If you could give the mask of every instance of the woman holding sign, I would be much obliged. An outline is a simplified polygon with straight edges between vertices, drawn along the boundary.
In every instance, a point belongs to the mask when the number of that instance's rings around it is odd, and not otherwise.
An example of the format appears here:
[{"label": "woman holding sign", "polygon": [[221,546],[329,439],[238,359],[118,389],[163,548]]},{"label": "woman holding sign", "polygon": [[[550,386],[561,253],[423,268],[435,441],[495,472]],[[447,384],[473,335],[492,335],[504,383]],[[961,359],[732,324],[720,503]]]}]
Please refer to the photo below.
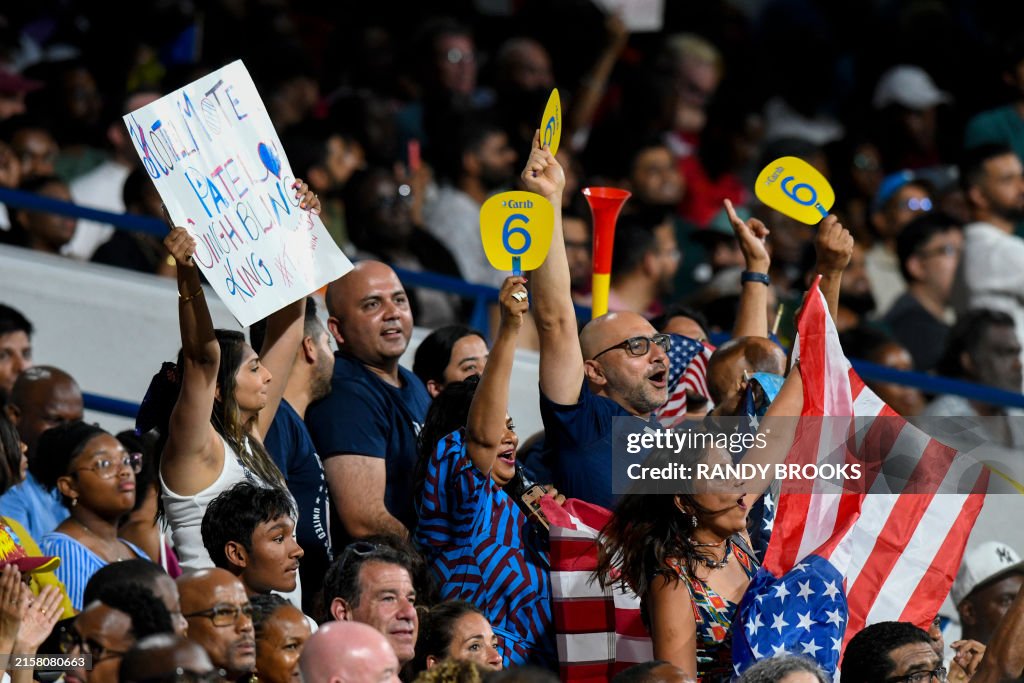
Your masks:
[{"label": "woman holding sign", "polygon": [[[508,409],[509,385],[518,334],[529,306],[524,277],[507,277],[500,292],[501,324],[482,377],[449,384],[433,401],[420,436],[420,458],[417,469],[419,523],[415,538],[441,587],[441,600],[463,599],[480,608],[501,641],[504,666],[532,663],[552,667],[556,662],[546,538],[510,494],[518,479],[516,456],[518,441]],[[545,493],[560,503],[565,499],[551,489]]]},{"label": "woman holding sign", "polygon": [[[248,479],[285,488],[284,478],[262,444],[280,403],[302,333],[305,297],[268,316],[265,342],[259,355],[249,346],[241,332],[214,329],[197,268],[193,258],[197,242],[184,228],[175,227],[163,242],[176,261],[179,296],[179,318],[182,346],[172,380],[181,386],[164,432],[166,439],[159,467],[164,509],[182,566],[188,570],[213,566],[201,538],[200,525],[207,506],[214,497],[239,481]],[[319,212],[319,201],[301,180],[292,185],[303,209]]]}]

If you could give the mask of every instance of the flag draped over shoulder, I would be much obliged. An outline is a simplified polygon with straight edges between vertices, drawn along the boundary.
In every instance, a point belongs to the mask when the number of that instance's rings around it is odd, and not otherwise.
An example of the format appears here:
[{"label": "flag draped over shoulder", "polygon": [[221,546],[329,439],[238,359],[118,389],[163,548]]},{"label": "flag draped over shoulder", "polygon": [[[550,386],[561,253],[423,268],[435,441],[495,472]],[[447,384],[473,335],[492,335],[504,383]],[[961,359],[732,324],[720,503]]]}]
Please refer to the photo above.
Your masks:
[{"label": "flag draped over shoulder", "polygon": [[553,607],[561,680],[573,683],[605,683],[618,672],[635,664],[651,660],[653,656],[651,641],[640,615],[640,600],[633,592],[616,587],[603,588],[593,578],[597,565],[597,540],[601,530],[611,517],[611,512],[601,507],[571,498],[561,507],[547,499],[542,499],[541,503],[550,525],[550,552]]},{"label": "flag draped over shoulder", "polygon": [[[786,463],[862,462],[864,479],[856,491],[799,492],[788,491],[784,482],[764,563],[753,578],[734,619],[733,661],[737,674],[760,658],[786,653],[813,656],[830,674],[836,671],[845,643],[867,624],[891,620],[908,621],[926,629],[948,593],[960,563],[969,534],[982,507],[989,476],[983,468],[967,469],[963,455],[934,440],[901,418],[862,383],[843,354],[823,296],[816,283],[804,301],[794,356],[799,358],[804,397],[803,413]],[[882,469],[897,456],[910,475],[899,490],[894,492]],[[969,493],[936,493],[945,489]]]},{"label": "flag draped over shoulder", "polygon": [[656,413],[663,427],[674,427],[687,417],[687,393],[703,396],[706,400],[710,401],[710,394],[708,389],[706,376],[708,363],[715,347],[691,338],[672,333],[669,354],[668,400]]}]

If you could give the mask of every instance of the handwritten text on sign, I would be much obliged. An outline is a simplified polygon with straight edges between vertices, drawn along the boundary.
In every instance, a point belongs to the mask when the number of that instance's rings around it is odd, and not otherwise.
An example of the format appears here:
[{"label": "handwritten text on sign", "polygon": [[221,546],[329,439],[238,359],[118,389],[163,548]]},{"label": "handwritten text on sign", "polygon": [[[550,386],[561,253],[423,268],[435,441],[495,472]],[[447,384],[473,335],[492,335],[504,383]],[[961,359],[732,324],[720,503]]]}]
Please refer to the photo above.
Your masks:
[{"label": "handwritten text on sign", "polygon": [[174,223],[185,227],[197,240],[195,259],[216,291],[242,325],[249,325],[346,273],[352,266],[327,233],[319,217],[298,208],[293,173],[258,92],[242,62],[237,61],[124,117],[132,140]]}]

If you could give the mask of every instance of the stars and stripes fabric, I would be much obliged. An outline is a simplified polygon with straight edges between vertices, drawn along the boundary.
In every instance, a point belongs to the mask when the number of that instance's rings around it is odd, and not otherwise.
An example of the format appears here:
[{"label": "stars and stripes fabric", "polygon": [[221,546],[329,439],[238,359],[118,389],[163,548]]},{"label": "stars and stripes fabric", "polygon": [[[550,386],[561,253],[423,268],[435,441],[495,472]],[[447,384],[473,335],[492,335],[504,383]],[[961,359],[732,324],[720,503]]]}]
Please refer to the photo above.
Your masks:
[{"label": "stars and stripes fabric", "polygon": [[668,401],[658,410],[657,415],[663,427],[673,427],[686,418],[687,409],[687,393],[698,394],[711,401],[706,378],[708,361],[716,348],[697,340],[677,334],[670,334],[671,342],[668,354],[669,358]]},{"label": "stars and stripes fabric", "polygon": [[[799,358],[805,405],[787,463],[862,462],[864,475],[856,491],[827,489],[817,482],[813,492],[787,490],[785,482],[776,505],[776,515],[764,563],[741,601],[734,630],[733,662],[738,673],[760,658],[783,652],[812,655],[824,669],[834,674],[846,643],[866,625],[888,620],[907,621],[926,629],[948,593],[960,564],[968,536],[983,505],[989,474],[982,468],[971,471],[957,451],[929,437],[900,417],[865,386],[846,360],[817,282],[804,301],[794,356]],[[910,462],[911,484],[894,493],[881,468],[888,457]],[[964,491],[969,493],[936,493],[940,490]]]},{"label": "stars and stripes fabric", "polygon": [[653,658],[652,643],[640,616],[640,601],[636,594],[619,586],[603,588],[593,577],[597,566],[597,540],[600,532],[611,517],[610,510],[575,499],[570,499],[561,507],[547,499],[542,499],[541,503],[550,525],[550,551],[553,610],[561,681],[572,683],[605,683],[621,670]]}]

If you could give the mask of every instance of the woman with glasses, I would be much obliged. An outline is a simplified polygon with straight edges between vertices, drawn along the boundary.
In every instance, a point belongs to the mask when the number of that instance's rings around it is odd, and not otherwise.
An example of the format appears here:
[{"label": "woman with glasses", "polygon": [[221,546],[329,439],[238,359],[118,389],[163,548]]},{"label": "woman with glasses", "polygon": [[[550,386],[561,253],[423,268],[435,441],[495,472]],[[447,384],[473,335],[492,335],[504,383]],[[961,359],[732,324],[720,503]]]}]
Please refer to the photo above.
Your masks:
[{"label": "woman with glasses", "polygon": [[136,454],[128,453],[115,437],[97,426],[77,421],[62,424],[44,432],[40,437],[37,448],[40,483],[51,491],[59,491],[63,505],[69,509],[70,516],[52,532],[41,538],[44,554],[61,557],[61,563],[55,573],[65,585],[74,610],[81,610],[84,591],[90,577],[100,568],[112,562],[135,558],[150,559],[141,549],[117,536],[121,518],[132,510],[135,502],[135,475],[141,467],[141,458]]},{"label": "woman with glasses", "polygon": [[[139,414],[138,425],[144,432],[156,427],[161,434],[159,471],[163,505],[180,563],[186,571],[214,566],[202,542],[200,527],[208,503],[219,494],[242,479],[287,488],[284,478],[262,443],[279,406],[303,332],[305,297],[268,316],[264,344],[259,354],[246,343],[242,332],[214,329],[195,260],[197,242],[184,228],[174,227],[163,242],[176,262],[179,297],[178,308],[182,347],[176,366],[165,367],[151,386]],[[292,185],[299,208],[319,213],[320,202],[301,180]],[[145,405],[152,399],[151,411]]]},{"label": "woman with glasses", "polygon": [[481,609],[501,642],[504,666],[533,663],[551,666],[556,664],[546,541],[504,487],[517,478],[516,455],[518,440],[508,409],[509,384],[517,336],[529,306],[523,277],[506,278],[500,293],[501,322],[484,374],[477,385],[475,378],[451,384],[434,399],[420,434],[420,456],[417,474],[419,523],[415,537],[440,586],[440,599],[463,599]]}]

